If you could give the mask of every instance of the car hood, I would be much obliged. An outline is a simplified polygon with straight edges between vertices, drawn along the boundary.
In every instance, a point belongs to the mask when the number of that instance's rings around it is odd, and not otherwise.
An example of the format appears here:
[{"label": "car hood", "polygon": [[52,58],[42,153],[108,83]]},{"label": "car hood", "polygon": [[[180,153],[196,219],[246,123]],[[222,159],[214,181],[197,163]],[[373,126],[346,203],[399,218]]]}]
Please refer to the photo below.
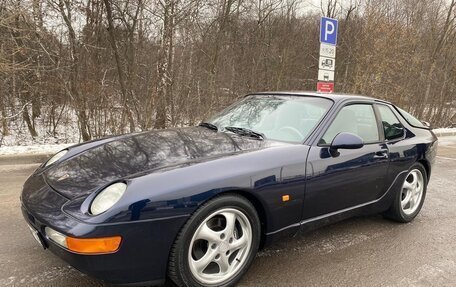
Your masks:
[{"label": "car hood", "polygon": [[180,166],[234,155],[240,153],[262,149],[272,145],[270,141],[251,138],[223,132],[216,132],[203,127],[190,127],[163,130],[159,130],[116,137],[109,141],[104,141],[99,145],[91,145],[85,150],[63,161],[56,164],[44,172],[45,181],[54,189],[67,198],[71,199],[87,195],[111,182],[121,179],[176,168]]}]

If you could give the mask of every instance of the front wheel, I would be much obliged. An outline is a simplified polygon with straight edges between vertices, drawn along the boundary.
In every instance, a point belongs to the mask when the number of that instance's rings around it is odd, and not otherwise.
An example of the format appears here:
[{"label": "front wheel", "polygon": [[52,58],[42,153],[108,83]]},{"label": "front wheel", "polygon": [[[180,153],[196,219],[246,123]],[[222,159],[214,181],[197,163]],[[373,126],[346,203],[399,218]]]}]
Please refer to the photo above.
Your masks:
[{"label": "front wheel", "polygon": [[251,265],[259,246],[260,238],[260,222],[256,210],[248,200],[238,195],[232,194],[217,197],[200,207],[182,229],[175,242],[170,255],[168,275],[178,286],[232,286],[238,281]]},{"label": "front wheel", "polygon": [[427,184],[427,175],[423,165],[419,163],[415,163],[410,169],[404,181],[400,191],[396,195],[395,199],[390,209],[386,212],[386,216],[389,218],[399,222],[406,223],[412,221],[417,216],[420,211],[425,199]]}]

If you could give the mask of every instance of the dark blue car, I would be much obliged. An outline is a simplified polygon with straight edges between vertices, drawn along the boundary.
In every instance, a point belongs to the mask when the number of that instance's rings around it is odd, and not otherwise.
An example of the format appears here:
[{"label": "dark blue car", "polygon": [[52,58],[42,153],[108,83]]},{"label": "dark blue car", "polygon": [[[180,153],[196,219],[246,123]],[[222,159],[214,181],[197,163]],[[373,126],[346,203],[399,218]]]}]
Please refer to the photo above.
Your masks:
[{"label": "dark blue car", "polygon": [[398,222],[408,222],[414,219],[422,207],[437,148],[437,139],[429,128],[411,115],[389,103],[371,98],[356,96],[299,92],[270,92],[249,95],[197,127],[167,129],[117,136],[84,143],[59,152],[37,169],[24,185],[21,199],[23,215],[37,241],[77,269],[94,277],[116,284],[161,284],[167,277],[179,286],[230,286],[235,284],[251,265],[257,251],[280,237],[293,234],[300,228],[308,229],[355,215],[380,213]]}]

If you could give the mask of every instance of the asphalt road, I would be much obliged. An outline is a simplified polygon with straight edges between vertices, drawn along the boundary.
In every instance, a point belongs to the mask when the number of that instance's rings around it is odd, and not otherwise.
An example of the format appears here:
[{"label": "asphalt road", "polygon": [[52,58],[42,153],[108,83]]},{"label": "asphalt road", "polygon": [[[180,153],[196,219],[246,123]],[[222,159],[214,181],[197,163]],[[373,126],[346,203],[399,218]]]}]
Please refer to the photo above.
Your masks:
[{"label": "asphalt road", "polygon": [[[420,215],[411,224],[399,224],[386,220],[379,216],[350,219],[306,234],[299,234],[292,238],[283,241],[260,252],[253,265],[239,285],[244,286],[415,286],[456,286],[456,137],[447,137],[440,140],[439,153],[428,188],[427,198]],[[19,197],[21,187],[27,176],[36,168],[37,164],[28,164],[25,158],[0,158],[0,286],[106,286],[101,282],[84,275],[75,270],[49,252],[41,249],[33,239],[21,215]]]}]

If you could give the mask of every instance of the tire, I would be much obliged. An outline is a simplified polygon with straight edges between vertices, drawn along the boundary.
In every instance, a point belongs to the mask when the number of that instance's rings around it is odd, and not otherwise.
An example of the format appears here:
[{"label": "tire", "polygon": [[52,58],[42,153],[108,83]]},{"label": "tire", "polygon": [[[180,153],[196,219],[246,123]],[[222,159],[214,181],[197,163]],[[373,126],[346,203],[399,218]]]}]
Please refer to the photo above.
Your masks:
[{"label": "tire", "polygon": [[[236,284],[250,267],[259,248],[261,227],[258,215],[253,205],[245,198],[236,194],[228,194],[216,197],[203,205],[191,216],[178,235],[171,250],[168,265],[168,277],[178,286],[232,286]],[[212,277],[206,275],[212,273]]]},{"label": "tire", "polygon": [[[423,165],[419,163],[415,163],[409,170],[405,179],[404,180],[400,190],[398,190],[395,196],[394,201],[390,208],[384,215],[388,218],[401,223],[407,223],[412,221],[419,213],[421,209],[424,202],[426,193],[428,180],[427,179],[427,173]],[[416,177],[418,182],[418,188],[422,188],[416,196],[417,190],[413,190],[409,187],[413,184],[413,178]],[[407,198],[411,199],[413,195],[409,196],[409,192],[411,194],[415,194],[416,197],[413,205],[410,200],[407,206]]]}]

